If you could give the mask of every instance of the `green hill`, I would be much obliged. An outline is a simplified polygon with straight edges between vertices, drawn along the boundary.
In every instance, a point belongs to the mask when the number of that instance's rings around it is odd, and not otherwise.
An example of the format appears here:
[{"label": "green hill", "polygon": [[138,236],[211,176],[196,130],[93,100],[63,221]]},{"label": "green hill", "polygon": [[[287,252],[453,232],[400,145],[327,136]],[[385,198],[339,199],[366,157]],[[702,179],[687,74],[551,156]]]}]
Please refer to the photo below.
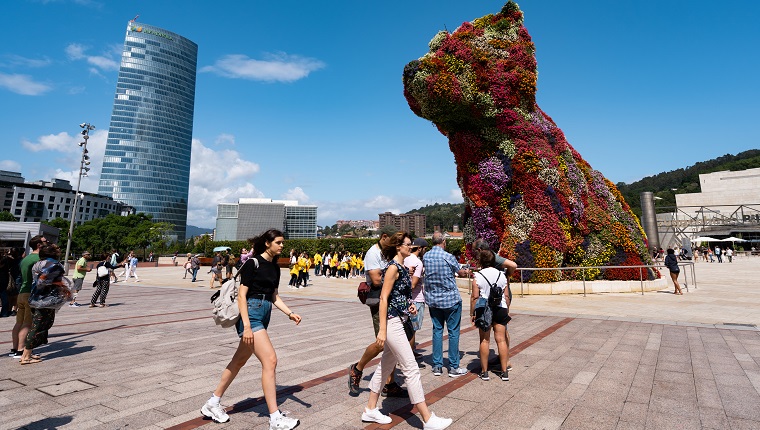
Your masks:
[{"label": "green hill", "polygon": [[[736,171],[760,167],[760,150],[755,149],[742,152],[735,155],[728,154],[711,160],[696,163],[692,166],[650,176],[629,184],[621,183],[615,184],[636,215],[641,217],[640,193],[644,191],[652,191],[656,196],[662,198],[658,202],[658,207],[675,206],[675,194],[700,192],[699,179],[699,174],[703,174],[721,171]],[[451,231],[454,224],[459,225],[460,231],[463,227],[461,219],[464,212],[464,204],[437,203],[413,210],[407,213],[421,213],[427,215],[426,230],[432,233],[434,226],[439,225],[443,230]]]}]

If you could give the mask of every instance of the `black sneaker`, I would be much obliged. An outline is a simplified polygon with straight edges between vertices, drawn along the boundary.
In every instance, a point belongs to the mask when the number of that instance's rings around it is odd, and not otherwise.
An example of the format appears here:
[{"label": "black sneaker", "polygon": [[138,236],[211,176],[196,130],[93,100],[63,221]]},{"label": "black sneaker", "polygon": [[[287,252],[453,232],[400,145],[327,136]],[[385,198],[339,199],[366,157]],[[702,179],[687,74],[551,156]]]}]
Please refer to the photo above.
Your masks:
[{"label": "black sneaker", "polygon": [[362,378],[363,372],[356,369],[356,364],[351,364],[348,369],[348,382],[349,394],[355,397],[360,394],[360,389],[359,384]]},{"label": "black sneaker", "polygon": [[500,378],[503,381],[509,381],[509,370],[501,372],[502,371],[500,371],[496,373]]},{"label": "black sneaker", "polygon": [[479,375],[479,378],[484,381],[489,381],[490,379],[489,374],[486,370],[485,372],[481,372]]},{"label": "black sneaker", "polygon": [[408,391],[400,386],[395,382],[393,382],[385,385],[381,393],[382,397],[389,397],[408,398]]}]

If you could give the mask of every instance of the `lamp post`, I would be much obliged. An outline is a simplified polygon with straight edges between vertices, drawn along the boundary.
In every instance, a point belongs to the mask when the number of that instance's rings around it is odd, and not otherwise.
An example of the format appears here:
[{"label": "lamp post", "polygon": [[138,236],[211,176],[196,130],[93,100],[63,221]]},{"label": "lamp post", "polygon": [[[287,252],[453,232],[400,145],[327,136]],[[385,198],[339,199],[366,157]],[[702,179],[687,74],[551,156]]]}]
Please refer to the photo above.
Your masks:
[{"label": "lamp post", "polygon": [[88,177],[90,158],[88,154],[87,145],[90,131],[95,129],[95,126],[88,123],[83,123],[79,125],[83,129],[81,133],[83,141],[78,144],[82,149],[82,154],[76,191],[73,203],[73,208],[71,212],[71,216],[64,262],[64,269],[66,274],[68,275],[70,250],[71,250],[72,238],[75,219],[77,213],[78,199],[83,197],[80,193],[81,177]]}]

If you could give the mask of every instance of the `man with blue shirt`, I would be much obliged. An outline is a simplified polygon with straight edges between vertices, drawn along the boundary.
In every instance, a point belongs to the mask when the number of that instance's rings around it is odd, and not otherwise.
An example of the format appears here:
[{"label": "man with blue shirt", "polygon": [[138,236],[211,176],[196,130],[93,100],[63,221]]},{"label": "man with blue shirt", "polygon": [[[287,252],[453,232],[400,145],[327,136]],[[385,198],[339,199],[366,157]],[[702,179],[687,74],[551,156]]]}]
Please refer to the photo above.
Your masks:
[{"label": "man with blue shirt", "polygon": [[425,270],[425,280],[424,297],[429,310],[433,328],[432,332],[433,356],[432,371],[435,376],[442,375],[443,359],[442,343],[443,339],[443,324],[447,327],[449,339],[448,351],[449,361],[449,376],[455,378],[466,374],[467,370],[459,367],[460,362],[459,347],[460,324],[462,311],[462,301],[455,279],[460,270],[459,264],[453,255],[445,251],[446,242],[441,232],[435,232],[432,238],[432,249],[423,255],[423,262]]}]

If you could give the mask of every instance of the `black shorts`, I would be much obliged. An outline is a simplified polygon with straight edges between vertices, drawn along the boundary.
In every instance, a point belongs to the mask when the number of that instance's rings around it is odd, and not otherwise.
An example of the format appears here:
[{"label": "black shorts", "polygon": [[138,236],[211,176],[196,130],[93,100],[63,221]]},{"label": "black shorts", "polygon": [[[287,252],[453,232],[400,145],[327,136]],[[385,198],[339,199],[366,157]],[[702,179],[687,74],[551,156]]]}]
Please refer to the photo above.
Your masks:
[{"label": "black shorts", "polygon": [[493,324],[497,324],[506,326],[511,319],[508,309],[500,307],[494,309],[492,321]]}]

